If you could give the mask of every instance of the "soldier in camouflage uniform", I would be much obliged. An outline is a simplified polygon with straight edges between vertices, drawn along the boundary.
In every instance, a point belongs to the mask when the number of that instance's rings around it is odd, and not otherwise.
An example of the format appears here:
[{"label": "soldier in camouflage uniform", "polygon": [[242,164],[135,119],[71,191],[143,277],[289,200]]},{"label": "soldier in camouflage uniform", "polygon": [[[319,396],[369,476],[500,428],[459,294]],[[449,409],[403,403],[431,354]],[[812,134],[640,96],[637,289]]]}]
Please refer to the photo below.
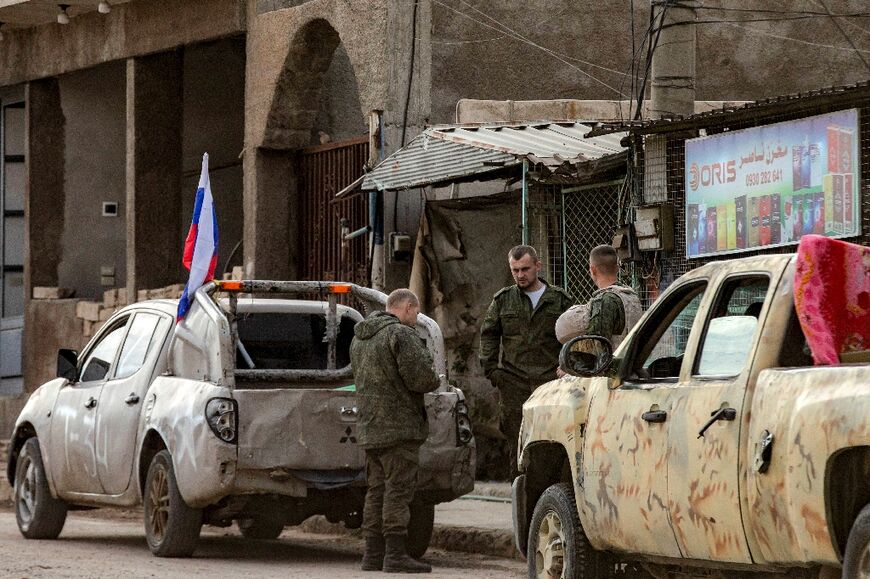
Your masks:
[{"label": "soldier in camouflage uniform", "polygon": [[585,334],[602,336],[610,340],[615,349],[640,318],[643,312],[639,298],[633,289],[617,284],[618,260],[616,250],[607,244],[594,247],[590,254],[590,275],[598,289],[593,295],[589,303],[589,321]]},{"label": "soldier in camouflage uniform", "polygon": [[423,394],[435,390],[439,384],[431,355],[414,329],[419,311],[419,299],[408,289],[398,289],[389,295],[385,312],[376,312],[355,327],[355,336],[351,345],[351,361],[356,384],[359,411],[358,440],[366,452],[367,490],[363,518],[363,531],[366,543],[362,566],[363,571],[407,572],[414,573],[430,572],[432,567],[409,557],[407,550],[407,535],[410,516],[410,503],[414,496],[419,459],[419,448],[428,436],[428,431]]},{"label": "soldier in camouflage uniform", "polygon": [[539,278],[541,263],[535,248],[528,246],[517,246],[509,252],[509,265],[516,284],[502,289],[494,295],[481,328],[480,347],[480,363],[487,377],[501,393],[501,429],[506,438],[510,455],[510,471],[512,479],[518,474],[517,459],[517,446],[522,414],[522,405],[536,387],[555,378],[561,346],[555,335],[555,321],[574,301],[563,289],[548,284]]}]

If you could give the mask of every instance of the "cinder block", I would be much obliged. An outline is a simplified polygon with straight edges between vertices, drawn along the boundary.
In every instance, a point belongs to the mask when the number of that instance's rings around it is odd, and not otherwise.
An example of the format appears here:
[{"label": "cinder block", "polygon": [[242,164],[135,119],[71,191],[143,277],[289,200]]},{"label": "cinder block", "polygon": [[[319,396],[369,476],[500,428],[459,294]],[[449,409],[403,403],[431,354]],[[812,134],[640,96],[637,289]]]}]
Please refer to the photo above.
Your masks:
[{"label": "cinder block", "polygon": [[33,299],[39,300],[54,299],[64,299],[72,297],[75,293],[74,290],[68,288],[50,287],[40,287],[38,286],[33,288]]},{"label": "cinder block", "polygon": [[93,336],[96,332],[96,326],[101,322],[94,322],[85,320],[83,323],[83,337],[85,338],[85,342]]},{"label": "cinder block", "polygon": [[76,316],[88,321],[100,321],[100,312],[102,304],[98,302],[83,301],[76,303]]},{"label": "cinder block", "polygon": [[125,306],[129,304],[127,290],[126,288],[117,288],[117,297],[116,306],[121,307]]},{"label": "cinder block", "polygon": [[137,293],[137,301],[144,301],[149,299],[149,290],[145,289],[140,289]]},{"label": "cinder block", "polygon": [[155,289],[148,290],[149,299],[164,299],[167,297],[166,292],[166,288],[159,288]]},{"label": "cinder block", "polygon": [[232,278],[230,279],[237,280],[243,280],[244,278],[244,274],[243,267],[241,266],[235,266],[232,271]]},{"label": "cinder block", "polygon": [[104,292],[103,300],[103,304],[104,308],[115,308],[118,303],[118,289],[112,289]]},{"label": "cinder block", "polygon": [[100,310],[99,321],[105,321],[109,319],[115,312],[115,308],[103,308]]},{"label": "cinder block", "polygon": [[167,299],[179,299],[184,291],[184,284],[174,284],[165,288],[166,294]]}]

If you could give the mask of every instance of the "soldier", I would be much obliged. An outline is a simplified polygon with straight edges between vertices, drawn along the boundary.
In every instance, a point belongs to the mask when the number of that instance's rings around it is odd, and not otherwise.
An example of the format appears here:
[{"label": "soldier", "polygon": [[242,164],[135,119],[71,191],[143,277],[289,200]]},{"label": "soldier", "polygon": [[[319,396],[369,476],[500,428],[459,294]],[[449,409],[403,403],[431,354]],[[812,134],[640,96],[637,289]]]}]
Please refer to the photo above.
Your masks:
[{"label": "soldier", "polygon": [[363,516],[363,531],[365,542],[362,571],[382,570],[386,572],[431,573],[431,567],[410,557],[407,550],[407,534],[410,517],[410,503],[414,495],[419,461],[419,449],[429,434],[422,394],[435,390],[439,384],[431,356],[414,329],[420,308],[417,296],[408,289],[397,289],[389,295],[385,312],[376,312],[355,327],[355,336],[351,345],[351,362],[356,384],[359,409],[358,440],[366,453],[367,491]]},{"label": "soldier", "polygon": [[517,449],[519,430],[522,417],[522,405],[537,386],[556,378],[560,346],[554,331],[556,319],[574,302],[562,288],[549,285],[539,277],[541,262],[535,249],[531,246],[521,245],[510,250],[508,260],[515,285],[504,288],[495,294],[489,307],[481,329],[480,346],[480,363],[487,377],[500,392],[502,409],[501,428],[508,442],[512,479],[517,475]]},{"label": "soldier", "polygon": [[615,349],[641,317],[643,310],[639,298],[633,289],[617,284],[618,260],[616,251],[611,245],[599,245],[590,251],[590,275],[598,290],[593,294],[589,304],[589,320],[586,330],[586,334],[602,336],[609,339]]}]

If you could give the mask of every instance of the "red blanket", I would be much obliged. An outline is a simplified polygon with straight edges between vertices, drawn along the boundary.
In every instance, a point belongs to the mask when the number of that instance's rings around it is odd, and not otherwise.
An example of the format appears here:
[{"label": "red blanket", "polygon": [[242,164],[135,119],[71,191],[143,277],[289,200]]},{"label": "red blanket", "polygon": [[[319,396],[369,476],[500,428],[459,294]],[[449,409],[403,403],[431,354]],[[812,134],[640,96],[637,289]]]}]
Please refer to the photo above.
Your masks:
[{"label": "red blanket", "polygon": [[819,365],[840,364],[840,353],[870,350],[870,248],[817,235],[805,235],[801,239],[798,251],[794,283],[794,297],[797,314],[815,363]]}]

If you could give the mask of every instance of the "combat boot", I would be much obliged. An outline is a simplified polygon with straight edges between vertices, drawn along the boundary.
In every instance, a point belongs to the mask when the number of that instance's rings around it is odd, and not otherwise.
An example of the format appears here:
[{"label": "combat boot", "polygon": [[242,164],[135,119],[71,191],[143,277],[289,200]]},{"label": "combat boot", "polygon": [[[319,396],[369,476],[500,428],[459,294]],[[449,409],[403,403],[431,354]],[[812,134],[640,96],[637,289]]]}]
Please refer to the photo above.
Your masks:
[{"label": "combat boot", "polygon": [[365,547],[361,567],[362,571],[379,571],[383,568],[385,552],[385,540],[382,534],[365,536]]},{"label": "combat boot", "polygon": [[387,573],[430,573],[432,569],[430,565],[414,559],[409,556],[407,550],[407,535],[387,535],[385,538],[385,555],[383,561],[383,571]]}]

